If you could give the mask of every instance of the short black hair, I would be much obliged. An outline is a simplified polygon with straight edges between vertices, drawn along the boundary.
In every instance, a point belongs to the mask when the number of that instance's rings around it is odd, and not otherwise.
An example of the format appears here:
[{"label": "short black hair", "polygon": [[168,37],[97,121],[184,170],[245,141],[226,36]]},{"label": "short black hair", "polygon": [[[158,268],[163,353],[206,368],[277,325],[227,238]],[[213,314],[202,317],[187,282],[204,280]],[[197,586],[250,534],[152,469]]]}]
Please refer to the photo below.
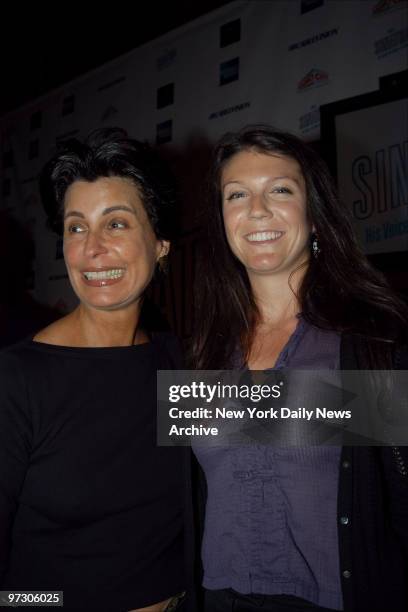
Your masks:
[{"label": "short black hair", "polygon": [[167,165],[148,144],[128,137],[127,132],[120,128],[101,128],[94,131],[82,142],[76,139],[70,139],[60,144],[55,154],[45,165],[40,175],[40,194],[47,217],[48,225],[52,230],[61,235],[63,231],[63,214],[65,194],[69,186],[78,180],[92,182],[104,177],[121,177],[131,180],[138,190],[155,234],[158,239],[170,240],[174,237],[177,225],[176,216],[176,188],[174,179]]}]

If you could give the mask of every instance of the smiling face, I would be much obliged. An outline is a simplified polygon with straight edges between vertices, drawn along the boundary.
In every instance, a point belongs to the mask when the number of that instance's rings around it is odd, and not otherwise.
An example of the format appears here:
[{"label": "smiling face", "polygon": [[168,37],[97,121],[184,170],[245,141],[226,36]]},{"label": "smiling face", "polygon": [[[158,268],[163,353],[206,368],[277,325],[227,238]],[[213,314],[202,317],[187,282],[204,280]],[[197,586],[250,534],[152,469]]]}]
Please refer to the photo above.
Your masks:
[{"label": "smiling face", "polygon": [[309,260],[309,243],[312,227],[307,217],[306,206],[306,185],[299,165],[294,159],[284,156],[260,153],[255,150],[247,150],[236,154],[226,163],[221,176],[221,185],[223,200],[223,216],[227,240],[233,253],[246,269],[250,280],[255,275],[277,274],[283,273],[288,275],[302,263]]},{"label": "smiling face", "polygon": [[119,177],[105,177],[92,182],[77,180],[67,190],[64,201],[64,256],[71,284],[82,305],[98,309],[109,310],[119,309],[140,301],[141,296],[152,278],[157,260],[169,251],[169,243],[156,238],[137,188],[131,180]]}]

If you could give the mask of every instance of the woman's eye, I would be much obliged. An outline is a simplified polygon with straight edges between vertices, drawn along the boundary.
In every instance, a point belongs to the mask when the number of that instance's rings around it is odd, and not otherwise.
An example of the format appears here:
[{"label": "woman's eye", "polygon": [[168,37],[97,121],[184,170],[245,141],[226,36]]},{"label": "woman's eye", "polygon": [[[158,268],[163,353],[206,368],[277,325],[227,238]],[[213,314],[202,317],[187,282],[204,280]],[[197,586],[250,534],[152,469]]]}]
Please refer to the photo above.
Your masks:
[{"label": "woman's eye", "polygon": [[85,229],[85,228],[79,224],[70,224],[67,229],[68,233],[73,234],[77,233],[81,233],[86,230]]},{"label": "woman's eye", "polygon": [[246,196],[246,192],[241,191],[237,191],[228,195],[226,199],[229,201],[230,200],[238,199]]},{"label": "woman's eye", "polygon": [[281,186],[277,186],[272,189],[272,193],[287,194],[291,194],[292,192],[289,188]]},{"label": "woman's eye", "polygon": [[125,221],[119,220],[113,220],[109,223],[109,227],[113,229],[123,229],[127,227],[128,227],[128,225]]}]

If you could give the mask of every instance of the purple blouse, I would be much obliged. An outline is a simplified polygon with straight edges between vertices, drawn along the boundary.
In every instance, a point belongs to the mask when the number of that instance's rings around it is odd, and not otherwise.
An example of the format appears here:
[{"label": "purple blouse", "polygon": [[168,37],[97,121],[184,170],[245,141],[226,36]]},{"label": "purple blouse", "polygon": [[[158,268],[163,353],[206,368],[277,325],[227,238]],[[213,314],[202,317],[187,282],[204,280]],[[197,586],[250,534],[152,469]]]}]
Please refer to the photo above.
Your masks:
[{"label": "purple blouse", "polygon": [[[202,554],[204,569],[204,586],[209,589],[231,588],[241,593],[283,594],[298,596],[320,606],[339,610],[343,609],[339,562],[337,526],[337,497],[340,448],[333,446],[319,446],[278,448],[271,446],[252,445],[243,447],[193,447],[206,476],[208,492]],[[300,319],[297,327],[279,356],[275,368],[308,369],[339,369],[340,337],[337,333],[319,329]]]}]

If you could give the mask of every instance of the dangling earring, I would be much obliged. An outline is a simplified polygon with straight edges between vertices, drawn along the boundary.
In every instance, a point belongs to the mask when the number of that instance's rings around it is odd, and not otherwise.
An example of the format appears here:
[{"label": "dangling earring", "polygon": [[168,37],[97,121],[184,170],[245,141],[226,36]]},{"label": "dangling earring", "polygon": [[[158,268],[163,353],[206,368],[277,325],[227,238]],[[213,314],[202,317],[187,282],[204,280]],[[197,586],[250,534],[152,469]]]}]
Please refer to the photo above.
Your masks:
[{"label": "dangling earring", "polygon": [[312,239],[312,252],[315,259],[317,259],[321,251],[319,247],[317,235],[315,234],[313,234]]},{"label": "dangling earring", "polygon": [[165,254],[158,259],[157,264],[159,269],[161,273],[165,274],[167,272],[168,266],[168,256],[169,255]]}]

